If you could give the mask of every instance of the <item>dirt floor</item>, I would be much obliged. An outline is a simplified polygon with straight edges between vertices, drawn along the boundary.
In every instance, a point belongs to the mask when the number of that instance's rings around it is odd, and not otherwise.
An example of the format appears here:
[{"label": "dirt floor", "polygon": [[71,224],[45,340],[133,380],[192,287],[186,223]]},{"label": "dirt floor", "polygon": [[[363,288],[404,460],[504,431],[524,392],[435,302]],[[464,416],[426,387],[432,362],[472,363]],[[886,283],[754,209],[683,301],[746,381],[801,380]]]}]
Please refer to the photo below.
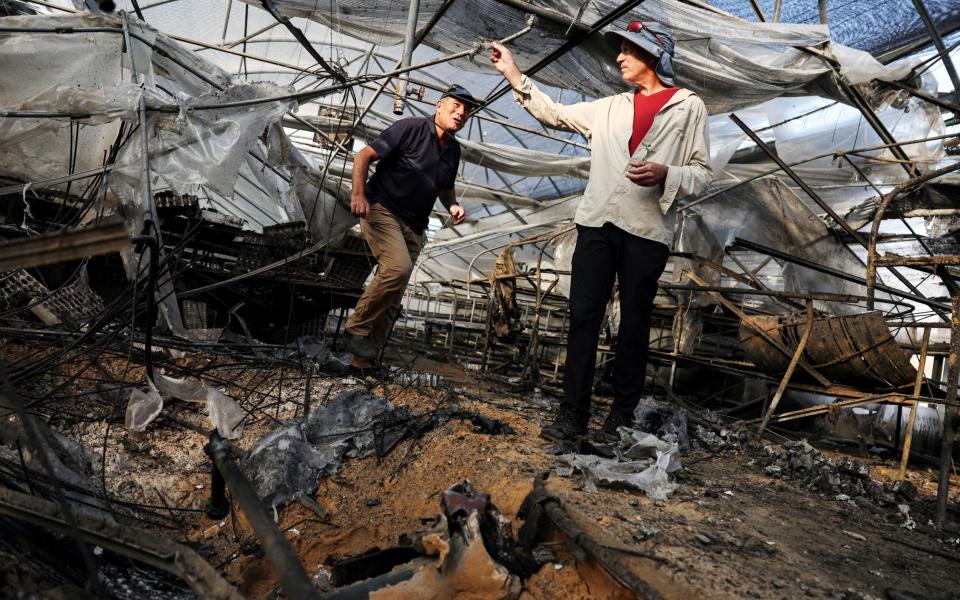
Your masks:
[{"label": "dirt floor", "polygon": [[[591,494],[583,489],[581,475],[565,478],[552,473],[557,459],[546,451],[551,444],[537,437],[540,425],[551,416],[551,397],[535,393],[519,395],[451,364],[408,357],[405,369],[440,375],[438,387],[391,384],[370,389],[417,413],[451,405],[474,410],[512,426],[515,434],[484,435],[469,421],[451,420],[417,438],[402,441],[383,458],[347,459],[337,474],[322,481],[312,497],[320,507],[297,502],[278,510],[277,520],[311,576],[327,573],[335,560],[397,545],[401,537],[421,530],[440,510],[440,493],[464,479],[484,491],[518,531],[523,522],[516,516],[538,477],[548,473],[546,488],[587,535],[624,566],[667,598],[717,597],[722,598],[957,598],[960,580],[960,536],[954,528],[939,534],[930,525],[936,473],[930,468],[911,469],[909,479],[919,494],[905,515],[895,506],[879,506],[809,489],[801,482],[766,473],[768,447],[784,441],[780,437],[721,448],[695,442],[676,478],[680,486],[666,501],[653,501],[640,492],[602,488]],[[202,450],[207,438],[187,425],[205,426],[201,406],[176,403],[141,436],[132,436],[115,420],[61,424],[65,433],[81,441],[106,468],[92,467],[111,494],[175,519],[174,529],[155,530],[194,546],[249,598],[274,597],[278,583],[242,513],[235,512],[222,521],[210,521],[203,512],[209,495],[211,462]],[[628,598],[634,595],[616,581],[608,566],[586,559],[558,531],[543,530],[538,548],[553,558],[522,584],[521,599]],[[261,408],[235,445],[246,450],[279,424],[300,414],[306,380],[287,374],[288,382],[260,400]],[[373,378],[315,376],[310,384],[315,405],[343,390],[377,384]],[[879,482],[893,482],[897,467],[891,460],[861,459]],[[953,528],[960,519],[960,479],[955,478],[950,513]],[[229,369],[212,369],[209,375],[230,383]],[[244,384],[268,386],[270,372]]]}]

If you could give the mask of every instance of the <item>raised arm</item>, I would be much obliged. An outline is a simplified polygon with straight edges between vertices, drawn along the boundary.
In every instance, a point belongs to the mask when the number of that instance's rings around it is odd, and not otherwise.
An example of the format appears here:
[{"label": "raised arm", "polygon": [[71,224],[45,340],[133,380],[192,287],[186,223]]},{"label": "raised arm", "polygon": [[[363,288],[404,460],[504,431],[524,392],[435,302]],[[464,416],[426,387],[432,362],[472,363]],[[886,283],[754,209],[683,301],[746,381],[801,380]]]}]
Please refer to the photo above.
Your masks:
[{"label": "raised arm", "polygon": [[366,219],[369,213],[369,203],[365,195],[365,187],[369,172],[369,168],[371,163],[379,158],[378,153],[370,145],[366,146],[355,155],[352,173],[351,212],[356,216]]},{"label": "raised arm", "polygon": [[588,138],[591,136],[592,122],[597,111],[596,102],[588,102],[566,105],[557,103],[533,84],[531,80],[520,72],[509,49],[497,42],[491,44],[491,61],[496,69],[502,74],[511,86],[517,102],[535,118],[546,126],[561,130],[577,132]]}]

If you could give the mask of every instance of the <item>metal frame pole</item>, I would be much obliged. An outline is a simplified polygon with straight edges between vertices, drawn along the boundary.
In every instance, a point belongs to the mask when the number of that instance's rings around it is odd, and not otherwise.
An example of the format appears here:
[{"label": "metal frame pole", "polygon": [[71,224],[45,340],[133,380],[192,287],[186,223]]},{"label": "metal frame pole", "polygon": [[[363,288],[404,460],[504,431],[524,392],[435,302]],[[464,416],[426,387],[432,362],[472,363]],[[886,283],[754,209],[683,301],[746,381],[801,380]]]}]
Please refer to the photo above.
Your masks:
[{"label": "metal frame pole", "polygon": [[[419,13],[419,0],[410,0],[407,18],[407,23],[401,60],[400,67],[403,68],[410,66],[413,51],[416,44],[415,38],[416,34],[417,21]],[[407,90],[408,76],[404,74],[399,77],[395,93],[393,109],[394,114],[401,115],[404,111],[405,101]]]},{"label": "metal frame pole", "polygon": [[[941,434],[941,448],[937,498],[935,510],[934,522],[937,529],[942,530],[945,523],[952,461],[952,456],[954,437],[954,421],[958,410],[948,403],[944,408],[944,416]],[[960,362],[957,357],[960,352],[960,292],[955,283],[947,285],[950,290],[952,311],[951,318],[951,328],[950,351],[948,359],[949,365],[949,372],[946,393],[947,400],[952,403],[956,401],[958,380],[960,376]]]},{"label": "metal frame pole", "polygon": [[953,97],[955,102],[960,100],[960,77],[952,60],[947,50],[944,45],[942,38],[923,1],[924,0],[913,0],[913,4],[928,30],[932,41],[939,54],[954,88]]},{"label": "metal frame pole", "polygon": [[320,593],[313,585],[297,554],[272,519],[252,486],[240,469],[233,461],[229,447],[215,430],[211,435],[205,450],[214,462],[214,466],[221,474],[236,501],[262,544],[264,553],[287,597],[298,599],[320,599]]}]

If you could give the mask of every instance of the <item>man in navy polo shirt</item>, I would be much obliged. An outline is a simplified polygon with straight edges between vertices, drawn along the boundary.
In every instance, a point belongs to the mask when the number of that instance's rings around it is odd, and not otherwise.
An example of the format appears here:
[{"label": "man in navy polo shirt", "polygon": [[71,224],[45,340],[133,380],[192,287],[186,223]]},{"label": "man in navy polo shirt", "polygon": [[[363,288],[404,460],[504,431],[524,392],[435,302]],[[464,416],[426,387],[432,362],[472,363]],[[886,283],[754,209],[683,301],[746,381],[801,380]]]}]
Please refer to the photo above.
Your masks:
[{"label": "man in navy polo shirt", "polygon": [[[437,103],[433,118],[415,117],[398,120],[355,156],[352,177],[351,211],[361,218],[361,230],[378,264],[377,270],[357,304],[346,325],[345,340],[347,348],[354,356],[353,366],[366,366],[379,355],[387,340],[393,323],[399,313],[402,297],[423,243],[430,213],[438,197],[457,225],[465,219],[465,211],[455,198],[454,188],[461,152],[455,135],[464,125],[478,102],[464,87],[453,84]],[[368,179],[370,163],[380,160],[373,176]]]}]

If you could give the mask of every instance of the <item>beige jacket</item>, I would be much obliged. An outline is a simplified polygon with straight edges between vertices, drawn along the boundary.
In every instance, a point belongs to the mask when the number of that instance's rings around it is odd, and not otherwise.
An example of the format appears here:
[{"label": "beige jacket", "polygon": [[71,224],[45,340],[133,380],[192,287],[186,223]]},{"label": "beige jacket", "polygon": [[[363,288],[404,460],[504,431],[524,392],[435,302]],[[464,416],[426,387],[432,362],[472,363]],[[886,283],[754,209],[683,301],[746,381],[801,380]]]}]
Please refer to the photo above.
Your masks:
[{"label": "beige jacket", "polygon": [[[597,227],[609,222],[632,234],[672,247],[676,220],[675,201],[679,198],[698,194],[706,188],[713,176],[709,161],[707,115],[703,101],[691,91],[680,88],[657,114],[651,127],[631,158],[627,151],[633,122],[633,92],[626,92],[594,101],[568,105],[557,104],[523,75],[520,87],[513,91],[518,103],[543,124],[552,128],[581,133],[591,142],[591,162],[589,180],[575,216],[576,224]],[[668,165],[666,180],[662,187],[640,187],[626,178],[630,158]]]}]

